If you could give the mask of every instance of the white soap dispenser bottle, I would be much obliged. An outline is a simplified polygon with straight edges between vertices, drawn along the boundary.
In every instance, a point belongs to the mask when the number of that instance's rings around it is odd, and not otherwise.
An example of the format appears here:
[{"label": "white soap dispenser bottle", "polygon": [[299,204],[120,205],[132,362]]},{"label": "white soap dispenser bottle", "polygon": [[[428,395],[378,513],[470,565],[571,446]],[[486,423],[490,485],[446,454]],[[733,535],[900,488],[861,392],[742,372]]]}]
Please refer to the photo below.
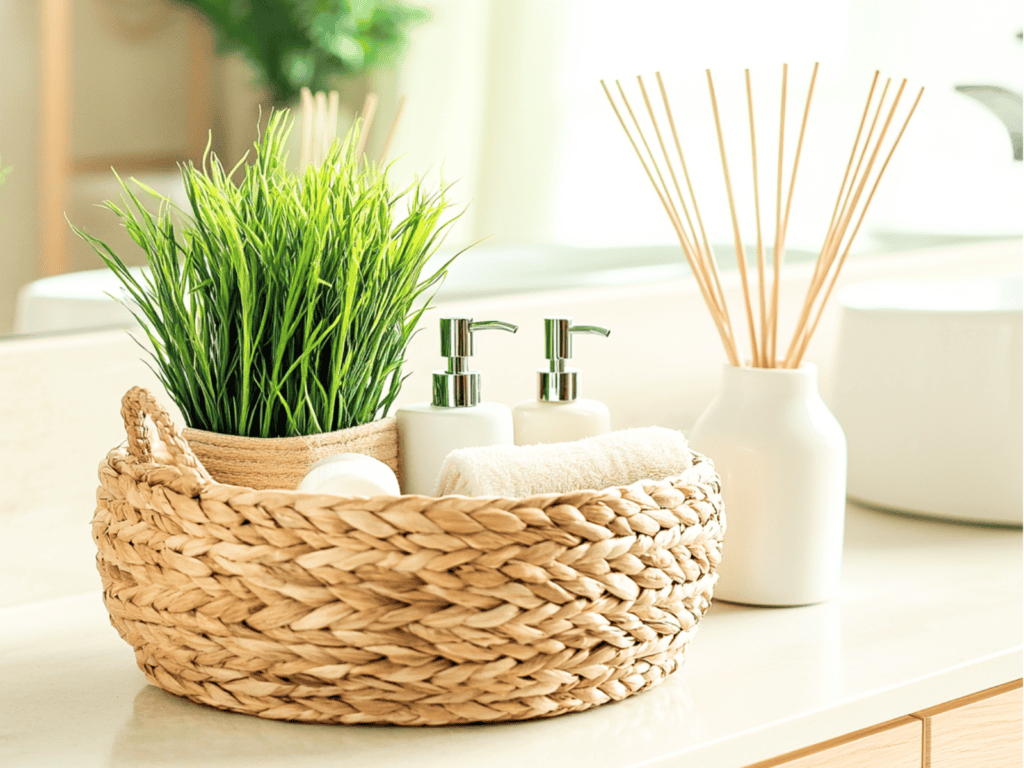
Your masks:
[{"label": "white soap dispenser bottle", "polygon": [[545,317],[545,354],[549,362],[549,369],[538,369],[538,399],[523,401],[513,408],[515,443],[521,445],[544,443],[567,442],[610,432],[610,414],[606,404],[596,400],[578,398],[578,370],[566,368],[566,361],[572,357],[572,333],[586,333],[608,336],[611,331],[595,326],[572,325],[572,319],[567,317]]},{"label": "white soap dispenser bottle", "polygon": [[499,321],[474,321],[465,317],[441,318],[441,354],[449,360],[447,370],[433,372],[433,400],[402,407],[396,412],[402,465],[402,489],[405,494],[434,495],[439,472],[444,459],[453,450],[479,446],[512,445],[514,438],[511,411],[505,404],[481,401],[481,373],[470,369],[468,358],[475,353],[474,336],[476,331],[494,329],[516,333],[517,326]]}]

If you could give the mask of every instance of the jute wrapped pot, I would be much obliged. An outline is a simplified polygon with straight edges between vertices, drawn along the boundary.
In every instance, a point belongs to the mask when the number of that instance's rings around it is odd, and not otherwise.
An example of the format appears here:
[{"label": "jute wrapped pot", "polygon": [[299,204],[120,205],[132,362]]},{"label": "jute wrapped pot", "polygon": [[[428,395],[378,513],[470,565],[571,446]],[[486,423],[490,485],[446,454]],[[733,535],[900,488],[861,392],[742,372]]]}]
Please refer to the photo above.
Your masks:
[{"label": "jute wrapped pot", "polygon": [[352,428],[302,437],[274,438],[241,437],[185,428],[182,434],[196,457],[213,478],[221,483],[243,486],[259,490],[274,489],[295,490],[315,462],[325,457],[340,453],[363,453],[381,461],[399,473],[399,457],[397,421],[393,416]]},{"label": "jute wrapped pot", "polygon": [[[129,448],[114,449],[102,464],[93,532],[107,609],[118,632],[135,650],[137,663],[151,683],[177,695],[219,708],[274,719],[330,723],[446,724],[529,719],[578,711],[643,692],[675,670],[711,601],[725,525],[719,481],[711,463],[700,456],[678,477],[624,487],[534,496],[524,499],[408,496],[348,498],[246,488],[214,482],[178,434],[166,411],[144,390],[135,387],[122,401]],[[144,422],[150,416],[162,444],[153,446]]]}]

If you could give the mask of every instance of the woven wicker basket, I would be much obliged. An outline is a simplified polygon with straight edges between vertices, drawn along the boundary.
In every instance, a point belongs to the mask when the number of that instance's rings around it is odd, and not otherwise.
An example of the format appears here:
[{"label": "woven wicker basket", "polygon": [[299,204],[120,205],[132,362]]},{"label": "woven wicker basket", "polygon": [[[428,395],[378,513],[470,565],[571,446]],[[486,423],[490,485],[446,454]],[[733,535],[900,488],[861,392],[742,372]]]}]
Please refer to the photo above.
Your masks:
[{"label": "woven wicker basket", "polygon": [[[417,496],[346,498],[244,488],[213,482],[181,438],[166,412],[146,390],[135,388],[124,397],[122,412],[128,434],[128,450],[114,449],[102,465],[93,533],[111,623],[132,647],[147,679],[164,690],[217,708],[275,719],[331,723],[445,724],[529,719],[583,710],[648,689],[676,669],[712,597],[725,524],[717,474],[703,456],[677,478],[617,488],[516,499]],[[163,445],[151,445],[144,419],[151,416]]]}]

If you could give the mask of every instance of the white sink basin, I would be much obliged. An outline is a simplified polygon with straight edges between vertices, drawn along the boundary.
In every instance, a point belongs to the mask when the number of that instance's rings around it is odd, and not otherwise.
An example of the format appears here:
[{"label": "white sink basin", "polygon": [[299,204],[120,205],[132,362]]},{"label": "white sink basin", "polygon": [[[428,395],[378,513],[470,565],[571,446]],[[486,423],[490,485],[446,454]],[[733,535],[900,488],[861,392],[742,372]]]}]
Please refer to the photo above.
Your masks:
[{"label": "white sink basin", "polygon": [[848,493],[852,499],[884,508],[972,522],[1022,525],[1022,443],[1022,281],[1020,276],[947,280],[890,280],[849,286],[838,296],[842,307],[841,330],[836,354],[831,407],[846,432],[849,452]]},{"label": "white sink basin", "polygon": [[[43,278],[23,286],[17,295],[15,327],[15,334],[45,334],[133,326],[135,321],[128,309],[120,303],[124,296],[123,289],[117,277],[111,270],[105,268]],[[144,279],[142,269],[135,266],[132,270],[138,280]]]},{"label": "white sink basin", "polygon": [[[438,302],[531,292],[590,287],[610,287],[663,282],[687,277],[690,273],[678,246],[619,248],[573,248],[557,245],[474,247],[454,262],[437,295]],[[111,297],[122,297],[123,290],[117,277],[111,270],[105,268],[39,279],[23,287],[18,293],[15,334],[56,333],[135,325],[130,313]],[[815,254],[794,249],[787,252],[787,264],[811,262]],[[729,247],[718,246],[722,270],[732,269],[735,263]],[[425,274],[441,267],[451,256],[452,252],[438,252],[427,267]],[[143,281],[143,269],[135,266],[132,270],[138,280]]]}]

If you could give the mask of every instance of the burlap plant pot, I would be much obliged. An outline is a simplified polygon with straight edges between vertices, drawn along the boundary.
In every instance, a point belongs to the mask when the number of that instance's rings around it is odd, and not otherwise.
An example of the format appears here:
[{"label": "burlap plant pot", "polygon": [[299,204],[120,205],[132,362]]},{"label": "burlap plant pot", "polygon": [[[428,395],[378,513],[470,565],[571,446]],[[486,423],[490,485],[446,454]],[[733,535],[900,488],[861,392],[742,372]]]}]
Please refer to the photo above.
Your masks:
[{"label": "burlap plant pot", "polygon": [[[614,488],[532,496],[525,499],[409,496],[362,498],[257,490],[214,482],[179,435],[165,410],[144,390],[135,387],[122,401],[129,448],[115,448],[101,465],[93,536],[111,624],[135,650],[137,663],[151,683],[177,695],[218,708],[274,719],[330,723],[437,725],[549,717],[623,699],[659,683],[677,667],[710,603],[721,553],[724,518],[718,475],[702,455],[677,477]],[[148,414],[161,441],[154,447],[144,422]]]},{"label": "burlap plant pot", "polygon": [[261,490],[274,489],[295,490],[314,463],[325,457],[341,453],[361,453],[382,461],[399,474],[399,456],[397,421],[393,416],[348,429],[300,437],[278,438],[254,438],[220,434],[186,427],[181,433],[198,460],[217,482]]}]

